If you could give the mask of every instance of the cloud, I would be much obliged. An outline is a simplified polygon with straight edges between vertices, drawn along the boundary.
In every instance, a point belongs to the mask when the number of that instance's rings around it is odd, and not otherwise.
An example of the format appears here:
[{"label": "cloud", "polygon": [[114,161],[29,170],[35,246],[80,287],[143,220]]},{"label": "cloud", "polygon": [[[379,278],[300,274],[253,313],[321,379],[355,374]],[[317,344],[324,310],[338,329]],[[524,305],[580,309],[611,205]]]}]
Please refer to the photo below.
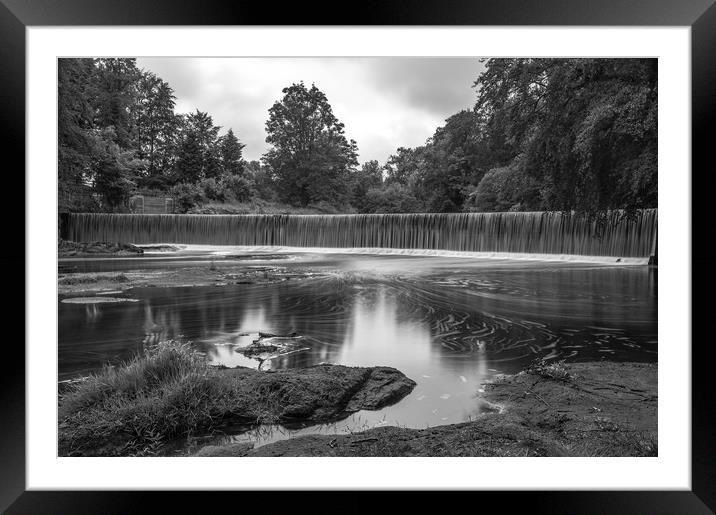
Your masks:
[{"label": "cloud", "polygon": [[474,90],[470,87],[484,67],[477,58],[443,58],[397,58],[376,60],[376,65],[372,68],[378,88],[394,96],[397,100],[411,105],[418,109],[444,116],[473,105],[475,98]]},{"label": "cloud", "polygon": [[383,162],[400,146],[411,147],[423,144],[449,116],[474,104],[474,90],[470,87],[482,68],[477,59],[457,58],[389,58],[137,58],[138,66],[150,70],[169,83],[176,93],[176,112],[207,111],[224,131],[231,127],[245,145],[244,155],[248,160],[258,159],[266,151],[265,126],[269,108],[282,97],[282,89],[293,83],[303,81],[308,85],[313,83],[326,94],[335,114],[345,125],[347,137],[357,140],[361,162],[373,159]]}]

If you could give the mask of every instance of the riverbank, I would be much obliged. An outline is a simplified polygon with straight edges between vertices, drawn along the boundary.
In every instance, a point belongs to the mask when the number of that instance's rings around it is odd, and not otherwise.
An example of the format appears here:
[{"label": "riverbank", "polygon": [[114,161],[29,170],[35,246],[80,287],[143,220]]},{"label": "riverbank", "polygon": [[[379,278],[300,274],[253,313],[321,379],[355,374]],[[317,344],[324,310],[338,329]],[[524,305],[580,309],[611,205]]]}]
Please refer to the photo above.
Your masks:
[{"label": "riverbank", "polygon": [[141,456],[161,454],[163,448],[174,440],[219,429],[226,425],[244,425],[248,428],[259,424],[294,423],[317,423],[339,420],[363,409],[375,410],[398,401],[411,392],[416,383],[397,370],[389,367],[349,367],[337,365],[324,365],[274,372],[263,372],[243,367],[227,369],[209,366],[206,360],[186,343],[165,342],[147,349],[145,354],[122,366],[110,368],[65,387],[59,398],[59,456]]},{"label": "riverbank", "polygon": [[[59,451],[61,456],[141,456],[162,455],[183,438],[223,431],[228,427],[257,427],[263,424],[314,424],[338,421],[359,410],[374,410],[398,402],[412,391],[416,383],[394,368],[326,365],[264,373],[253,369],[212,367],[186,344],[166,342],[147,350],[147,354],[123,366],[109,369],[66,387],[59,399]],[[653,364],[596,362],[567,364],[538,362],[519,374],[499,376],[483,387],[481,397],[495,409],[468,422],[421,429],[385,426],[348,434],[300,436],[255,448],[250,442],[196,447],[189,452],[199,456],[657,456],[657,366]]]},{"label": "riverbank", "polygon": [[470,422],[420,429],[381,427],[353,434],[303,436],[266,445],[255,449],[245,443],[203,447],[195,454],[202,456],[515,456],[656,456],[658,452],[657,437],[657,368],[656,364],[591,362],[553,365],[539,364],[516,375],[498,377],[494,382],[486,385],[483,398],[497,407],[495,413],[483,415]]}]

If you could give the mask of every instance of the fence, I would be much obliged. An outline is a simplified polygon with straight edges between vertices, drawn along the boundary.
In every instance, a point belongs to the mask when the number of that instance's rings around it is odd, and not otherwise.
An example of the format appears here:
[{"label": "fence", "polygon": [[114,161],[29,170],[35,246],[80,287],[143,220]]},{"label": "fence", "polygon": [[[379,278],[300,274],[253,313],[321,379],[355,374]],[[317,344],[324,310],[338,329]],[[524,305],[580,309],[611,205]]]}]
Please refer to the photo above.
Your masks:
[{"label": "fence", "polygon": [[141,214],[169,214],[174,213],[175,207],[174,199],[167,197],[157,197],[141,195],[135,195],[129,199],[129,209],[130,213]]}]

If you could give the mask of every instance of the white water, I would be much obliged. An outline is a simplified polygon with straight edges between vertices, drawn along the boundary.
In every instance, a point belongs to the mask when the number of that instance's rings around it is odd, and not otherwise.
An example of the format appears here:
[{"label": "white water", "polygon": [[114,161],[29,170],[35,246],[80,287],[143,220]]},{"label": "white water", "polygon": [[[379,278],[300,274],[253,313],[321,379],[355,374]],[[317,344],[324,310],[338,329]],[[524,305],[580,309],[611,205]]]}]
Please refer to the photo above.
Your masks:
[{"label": "white water", "polygon": [[604,224],[598,226],[596,221],[575,215],[552,212],[373,214],[343,215],[149,215],[94,213],[70,214],[68,221],[68,238],[75,241],[113,241],[147,243],[169,242],[173,244],[228,245],[265,247],[356,249],[359,253],[371,249],[421,250],[477,253],[481,256],[543,255],[630,258],[647,258],[653,254],[657,223],[657,210],[651,209],[638,212],[626,219],[621,212],[604,213]]},{"label": "white water", "polygon": [[[181,245],[180,253],[207,253],[218,256],[246,253],[262,253],[285,254],[308,253],[325,254],[386,255],[427,256],[461,258],[508,260],[548,261],[624,265],[643,265],[648,264],[649,257],[586,256],[582,255],[560,254],[529,254],[513,252],[475,252],[432,249],[361,248],[298,247],[282,246],[245,246],[223,245]],[[145,250],[144,256],[171,256],[175,252]],[[135,243],[140,248],[143,244]],[[165,245],[161,243],[152,245]]]}]

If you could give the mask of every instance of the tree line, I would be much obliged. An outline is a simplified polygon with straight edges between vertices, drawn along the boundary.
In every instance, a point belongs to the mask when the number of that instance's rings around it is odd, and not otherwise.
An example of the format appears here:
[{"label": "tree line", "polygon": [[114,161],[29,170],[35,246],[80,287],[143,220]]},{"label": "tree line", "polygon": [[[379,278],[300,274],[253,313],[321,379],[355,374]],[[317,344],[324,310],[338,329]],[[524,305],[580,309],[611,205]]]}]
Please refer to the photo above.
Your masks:
[{"label": "tree line", "polygon": [[493,59],[485,60],[485,69],[475,81],[476,100],[473,108],[453,114],[421,147],[399,148],[383,163],[368,161],[359,166],[357,142],[346,137],[345,126],[334,115],[327,97],[315,85],[293,84],[283,89],[282,95],[269,110],[265,130],[269,148],[259,161],[246,162],[242,154],[244,146],[230,128],[222,135],[208,113],[176,114],[173,88],[150,71],[137,69],[135,59],[60,59],[58,69],[58,164],[60,201],[67,209],[79,211],[124,211],[132,194],[152,192],[176,198],[178,209],[185,212],[209,203],[273,202],[292,208],[312,208],[325,212],[359,212],[363,213],[570,210],[592,213],[610,209],[632,210],[657,206],[657,61],[653,59]]}]

